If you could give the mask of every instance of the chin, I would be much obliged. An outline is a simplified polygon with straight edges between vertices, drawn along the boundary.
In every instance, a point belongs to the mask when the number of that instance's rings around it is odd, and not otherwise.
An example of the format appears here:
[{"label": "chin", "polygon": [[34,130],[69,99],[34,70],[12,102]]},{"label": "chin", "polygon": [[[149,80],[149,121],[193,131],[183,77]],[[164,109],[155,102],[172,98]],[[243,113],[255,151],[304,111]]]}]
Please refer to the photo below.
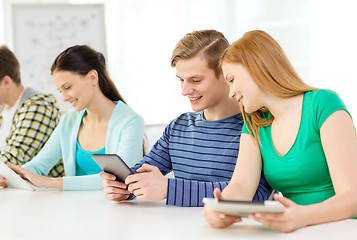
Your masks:
[{"label": "chin", "polygon": [[196,112],[197,112],[201,111],[205,109],[205,107],[197,106],[193,106],[191,105],[192,110]]},{"label": "chin", "polygon": [[249,114],[250,114],[259,110],[259,108],[251,108],[243,106],[244,111]]},{"label": "chin", "polygon": [[74,109],[76,111],[83,111],[81,110],[86,109],[80,106],[75,106]]}]

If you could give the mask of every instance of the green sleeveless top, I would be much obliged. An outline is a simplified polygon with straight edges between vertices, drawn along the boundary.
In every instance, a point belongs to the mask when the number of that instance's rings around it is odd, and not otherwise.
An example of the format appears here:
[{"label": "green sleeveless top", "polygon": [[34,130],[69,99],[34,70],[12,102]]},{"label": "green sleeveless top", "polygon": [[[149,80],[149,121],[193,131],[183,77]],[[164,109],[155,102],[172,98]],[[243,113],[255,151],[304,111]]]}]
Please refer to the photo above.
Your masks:
[{"label": "green sleeveless top", "polygon": [[[271,133],[271,126],[259,128],[259,134],[261,142],[260,149],[262,157],[264,173],[267,181],[273,188],[283,193],[283,195],[300,205],[307,205],[321,202],[329,198],[335,194],[328,167],[320,138],[320,129],[326,119],[332,114],[338,110],[344,110],[349,114],[344,104],[337,94],[331,91],[325,90],[318,90],[304,93],[300,126],[294,143],[288,152],[283,156],[279,156],[275,150],[272,140]],[[249,133],[245,125],[241,133]]]}]

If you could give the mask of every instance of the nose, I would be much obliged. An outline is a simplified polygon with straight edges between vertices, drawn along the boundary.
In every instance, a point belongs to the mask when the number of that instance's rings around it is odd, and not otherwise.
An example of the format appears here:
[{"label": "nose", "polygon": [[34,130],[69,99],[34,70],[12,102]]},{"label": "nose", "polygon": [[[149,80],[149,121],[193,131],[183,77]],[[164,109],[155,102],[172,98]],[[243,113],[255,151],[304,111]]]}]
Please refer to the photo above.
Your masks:
[{"label": "nose", "polygon": [[193,94],[194,93],[194,89],[191,84],[185,81],[182,81],[181,83],[182,95],[184,96],[188,96]]},{"label": "nose", "polygon": [[230,86],[229,93],[229,97],[231,98],[235,98],[236,94],[232,87],[233,86]]},{"label": "nose", "polygon": [[62,98],[64,102],[68,101],[69,97],[65,92],[62,92]]}]

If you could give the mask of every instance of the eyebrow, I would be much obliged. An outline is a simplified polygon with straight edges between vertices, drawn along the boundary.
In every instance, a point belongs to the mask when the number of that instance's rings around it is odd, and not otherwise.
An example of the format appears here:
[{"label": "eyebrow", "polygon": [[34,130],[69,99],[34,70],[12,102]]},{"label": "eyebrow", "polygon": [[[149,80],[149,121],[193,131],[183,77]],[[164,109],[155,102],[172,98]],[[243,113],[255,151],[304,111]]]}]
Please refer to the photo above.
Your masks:
[{"label": "eyebrow", "polygon": [[[204,76],[202,75],[196,75],[198,74],[188,77],[188,79],[197,78],[204,78]],[[183,79],[183,78],[179,76],[176,74],[176,78],[177,77],[181,79]]]},{"label": "eyebrow", "polygon": [[57,88],[57,90],[58,90],[62,89],[64,86],[65,85],[69,83],[67,82],[63,84],[62,84],[60,88],[60,89]]}]

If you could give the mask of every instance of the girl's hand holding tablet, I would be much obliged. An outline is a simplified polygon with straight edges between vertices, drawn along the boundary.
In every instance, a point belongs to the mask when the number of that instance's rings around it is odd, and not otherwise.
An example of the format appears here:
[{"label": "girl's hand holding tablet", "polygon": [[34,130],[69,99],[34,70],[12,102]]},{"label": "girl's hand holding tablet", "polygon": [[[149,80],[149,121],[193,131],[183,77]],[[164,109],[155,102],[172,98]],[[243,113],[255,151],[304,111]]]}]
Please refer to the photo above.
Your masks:
[{"label": "girl's hand holding tablet", "polygon": [[[215,211],[210,208],[206,205],[205,205],[204,209],[203,214],[207,223],[213,228],[224,228],[229,226],[236,222],[240,222],[242,221],[241,217],[230,216],[225,214],[224,213]],[[221,192],[219,189],[215,189],[214,192],[214,197],[219,200],[223,198],[221,196]]]}]

